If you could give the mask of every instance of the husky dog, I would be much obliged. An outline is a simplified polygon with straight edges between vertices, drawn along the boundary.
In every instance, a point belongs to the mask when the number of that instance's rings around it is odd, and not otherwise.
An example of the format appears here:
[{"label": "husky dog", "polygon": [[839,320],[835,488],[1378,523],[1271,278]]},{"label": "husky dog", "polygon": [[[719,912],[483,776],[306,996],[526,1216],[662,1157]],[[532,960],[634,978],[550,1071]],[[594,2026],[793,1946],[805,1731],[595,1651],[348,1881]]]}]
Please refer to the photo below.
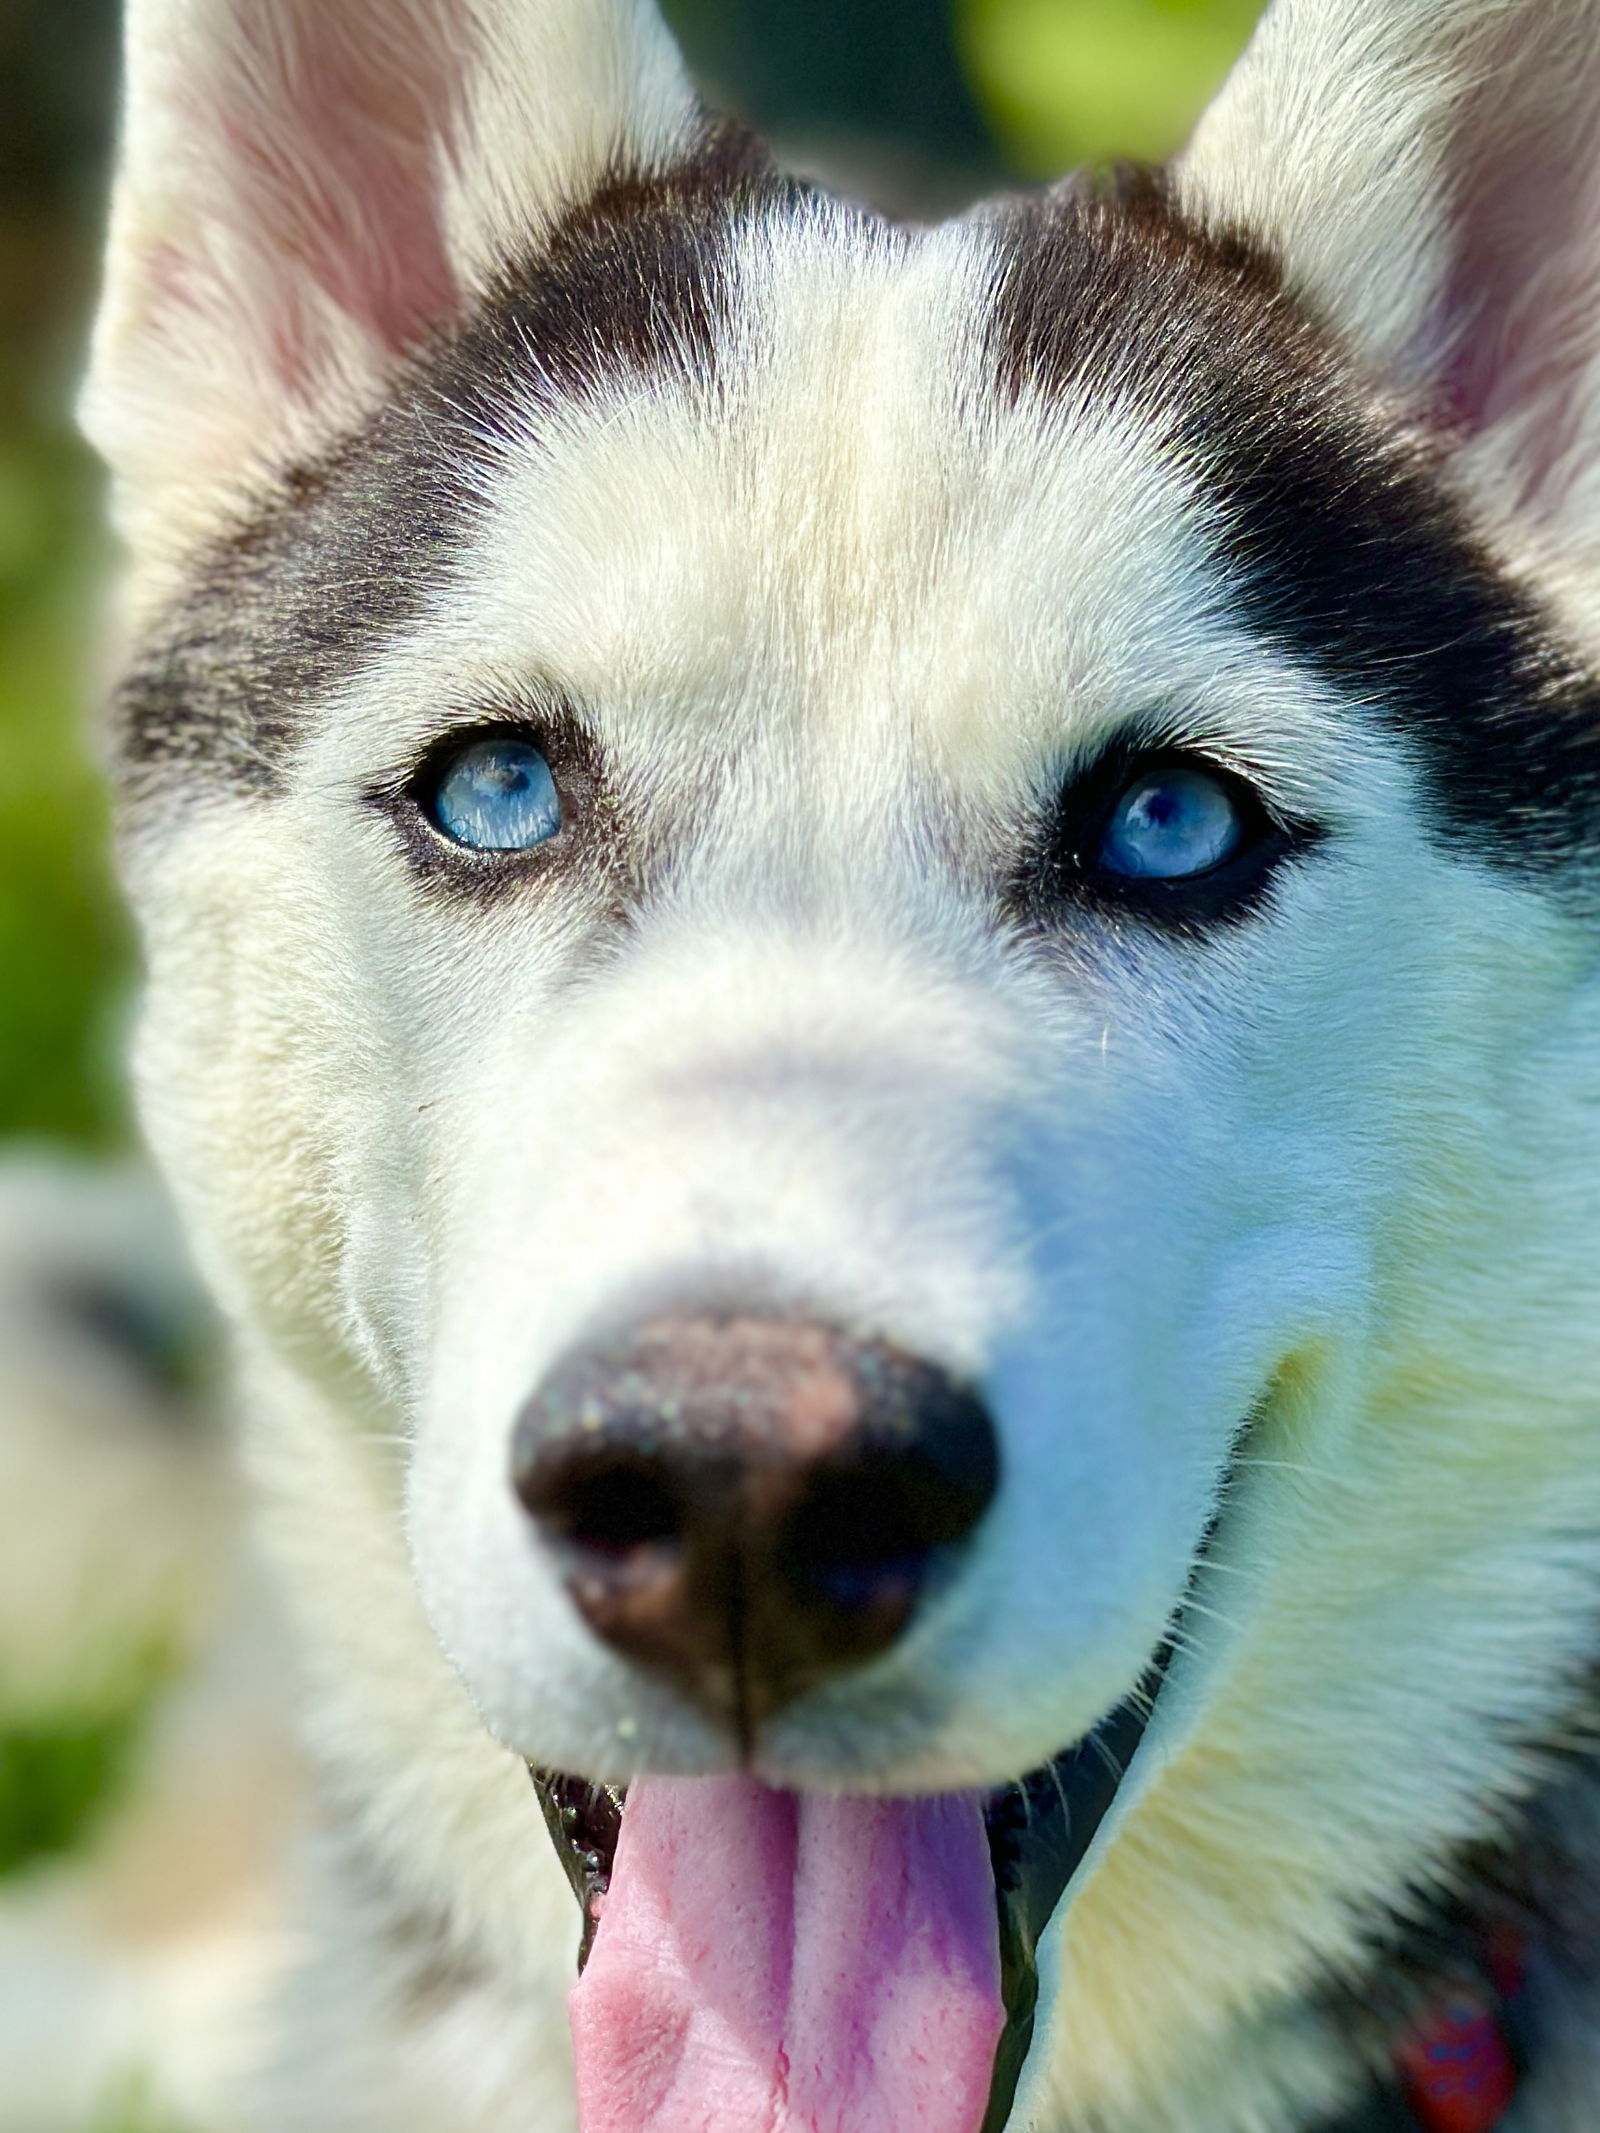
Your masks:
[{"label": "husky dog", "polygon": [[1600,1799],[1588,1729],[1600,1583],[1600,19],[1597,0],[1278,0],[1187,152],[1164,174],[1071,182],[931,228],[900,226],[775,172],[756,143],[701,111],[650,0],[132,0],[125,137],[87,408],[132,558],[115,722],[126,873],[149,955],[138,1072],[145,1115],[237,1337],[266,1527],[299,1633],[322,1812],[297,1968],[240,2122],[293,2133],[1325,2133],[1325,2128],[1590,2133],[1600,2118]]}]

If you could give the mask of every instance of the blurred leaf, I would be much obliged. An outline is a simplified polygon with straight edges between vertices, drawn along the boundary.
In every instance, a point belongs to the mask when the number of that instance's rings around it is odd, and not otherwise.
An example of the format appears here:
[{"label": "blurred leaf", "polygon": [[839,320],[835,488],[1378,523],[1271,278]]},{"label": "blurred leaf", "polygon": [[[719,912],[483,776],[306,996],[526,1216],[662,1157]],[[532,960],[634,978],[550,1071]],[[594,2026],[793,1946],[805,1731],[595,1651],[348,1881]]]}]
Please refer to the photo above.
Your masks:
[{"label": "blurred leaf", "polygon": [[1122,157],[1154,162],[1176,151],[1248,39],[1262,0],[963,0],[960,23],[963,53],[989,118],[1017,165],[1037,177]]},{"label": "blurred leaf", "polygon": [[32,412],[25,389],[12,379],[0,396],[0,1133],[101,1140],[119,1130],[123,1110],[116,1067],[115,1002],[129,959],[128,937],[109,875],[106,799],[89,745],[94,660],[97,491],[84,455],[61,424]]},{"label": "blurred leaf", "polygon": [[102,2099],[86,2133],[183,2133],[175,2121],[155,2097],[148,2076],[133,2071],[115,2082]]},{"label": "blurred leaf", "polygon": [[8,1730],[0,1733],[0,1876],[80,1847],[119,1794],[139,1730],[143,1703],[113,1718],[44,1730]]},{"label": "blurred leaf", "polygon": [[96,1139],[114,1130],[122,1108],[114,1083],[111,991],[127,960],[125,934],[108,875],[105,795],[82,741],[84,689],[68,611],[78,603],[47,599],[9,617],[0,633],[0,1129],[13,1133]]}]

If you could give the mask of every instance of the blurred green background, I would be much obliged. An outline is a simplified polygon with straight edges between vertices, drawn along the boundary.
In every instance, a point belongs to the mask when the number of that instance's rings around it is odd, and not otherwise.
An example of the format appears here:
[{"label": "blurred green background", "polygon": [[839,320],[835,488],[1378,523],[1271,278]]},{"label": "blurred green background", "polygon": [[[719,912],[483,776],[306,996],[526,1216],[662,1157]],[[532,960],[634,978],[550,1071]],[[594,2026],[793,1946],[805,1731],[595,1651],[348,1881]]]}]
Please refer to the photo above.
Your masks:
[{"label": "blurred green background", "polygon": [[[115,0],[0,0],[0,1133],[107,1143],[126,1132],[118,1065],[132,954],[108,876],[105,815],[86,710],[96,691],[99,589],[105,566],[93,470],[73,437],[70,412],[88,304],[114,94]],[[982,189],[1121,155],[1157,159],[1175,147],[1249,33],[1259,0],[672,0],[668,9],[714,96],[739,108],[807,158],[859,177],[891,203],[953,204]]]}]

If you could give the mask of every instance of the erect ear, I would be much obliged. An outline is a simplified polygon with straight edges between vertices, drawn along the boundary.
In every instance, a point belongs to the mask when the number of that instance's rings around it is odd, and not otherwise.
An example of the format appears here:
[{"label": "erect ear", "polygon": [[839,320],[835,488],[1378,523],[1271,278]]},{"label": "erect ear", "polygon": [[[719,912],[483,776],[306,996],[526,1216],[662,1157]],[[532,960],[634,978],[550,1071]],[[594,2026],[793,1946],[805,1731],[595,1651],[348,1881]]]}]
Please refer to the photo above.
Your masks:
[{"label": "erect ear", "polygon": [[498,264],[537,241],[540,229],[617,166],[644,170],[672,158],[694,125],[694,100],[653,0],[129,0],[126,31],[126,109],[104,295],[83,411],[85,427],[115,473],[122,518],[137,547],[178,550],[215,520],[218,494],[316,450],[370,404],[407,351],[461,314]]},{"label": "erect ear", "polygon": [[1456,466],[1484,508],[1573,560],[1600,545],[1600,0],[1277,0],[1176,169],[1180,200],[1202,222],[1255,236],[1281,259],[1290,284],[1348,336],[1375,370],[1418,399],[1456,450]]}]

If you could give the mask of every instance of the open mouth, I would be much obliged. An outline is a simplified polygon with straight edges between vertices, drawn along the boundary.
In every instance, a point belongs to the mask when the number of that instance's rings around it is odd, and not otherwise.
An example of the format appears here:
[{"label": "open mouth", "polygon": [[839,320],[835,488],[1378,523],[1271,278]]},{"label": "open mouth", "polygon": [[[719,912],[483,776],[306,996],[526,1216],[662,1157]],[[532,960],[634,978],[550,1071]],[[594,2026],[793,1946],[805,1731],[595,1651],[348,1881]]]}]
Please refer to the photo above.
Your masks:
[{"label": "open mouth", "polygon": [[[1137,1689],[1083,1738],[1025,1777],[990,1794],[980,1805],[999,1927],[999,1963],[1003,2021],[995,2046],[981,2133],[1000,2133],[1010,2115],[1033,2036],[1038,1994],[1038,1944],[1117,1795],[1146,1728],[1169,1663],[1171,1646],[1162,1646]],[[580,1975],[588,1963],[613,1877],[627,1804],[626,1790],[536,1769],[531,1772],[549,1831],[581,1909],[582,1924],[578,1957]],[[858,1891],[863,1918],[871,1907],[872,1891]]]}]

